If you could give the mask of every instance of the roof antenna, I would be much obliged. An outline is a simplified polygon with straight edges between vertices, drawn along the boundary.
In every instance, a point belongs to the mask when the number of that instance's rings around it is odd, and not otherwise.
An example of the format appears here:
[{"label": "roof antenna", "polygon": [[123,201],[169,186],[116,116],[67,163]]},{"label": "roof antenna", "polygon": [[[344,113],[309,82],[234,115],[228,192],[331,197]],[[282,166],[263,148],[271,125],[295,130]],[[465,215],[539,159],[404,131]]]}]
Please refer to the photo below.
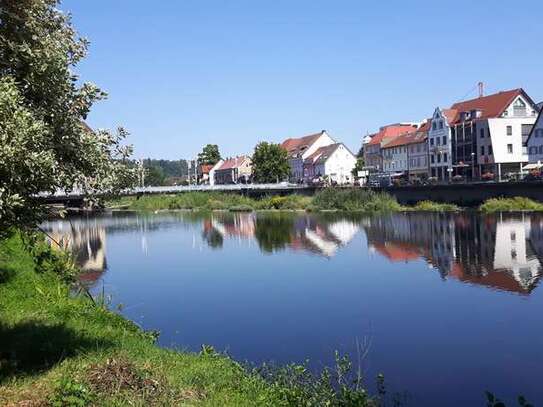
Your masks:
[{"label": "roof antenna", "polygon": [[478,85],[479,94],[479,98],[482,98],[484,95],[484,84],[483,82],[479,82]]}]

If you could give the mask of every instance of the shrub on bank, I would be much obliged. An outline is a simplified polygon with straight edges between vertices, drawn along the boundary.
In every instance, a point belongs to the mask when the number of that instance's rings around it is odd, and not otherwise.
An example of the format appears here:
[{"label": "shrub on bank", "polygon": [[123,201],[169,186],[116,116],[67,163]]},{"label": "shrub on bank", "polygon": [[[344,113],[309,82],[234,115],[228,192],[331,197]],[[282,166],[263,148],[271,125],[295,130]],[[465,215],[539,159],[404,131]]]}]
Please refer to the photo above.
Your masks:
[{"label": "shrub on bank", "polygon": [[516,197],[512,198],[493,198],[486,201],[480,206],[480,210],[487,213],[505,211],[543,211],[543,204],[535,201],[528,198],[522,197]]},{"label": "shrub on bank", "polygon": [[400,210],[401,207],[394,197],[385,193],[377,193],[367,189],[357,189],[351,188],[347,189],[335,188],[328,188],[319,192],[314,196],[312,204],[315,209],[320,210],[360,211],[367,212],[374,212]]}]

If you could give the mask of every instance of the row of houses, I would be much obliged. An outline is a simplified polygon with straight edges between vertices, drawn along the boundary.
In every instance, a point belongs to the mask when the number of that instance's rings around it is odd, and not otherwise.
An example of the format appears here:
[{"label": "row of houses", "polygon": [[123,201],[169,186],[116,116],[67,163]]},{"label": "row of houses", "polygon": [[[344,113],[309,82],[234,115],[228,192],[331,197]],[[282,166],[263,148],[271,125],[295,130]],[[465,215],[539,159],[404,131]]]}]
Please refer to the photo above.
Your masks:
[{"label": "row of houses", "polygon": [[425,179],[432,177],[438,180],[449,180],[457,175],[467,179],[495,178],[500,179],[506,175],[526,173],[531,170],[540,170],[543,157],[543,119],[540,106],[535,103],[523,89],[516,89],[485,96],[481,95],[477,98],[457,103],[448,108],[436,107],[431,117],[416,123],[397,123],[384,126],[376,133],[365,138],[363,142],[365,164],[371,170],[405,178],[411,181]]},{"label": "row of houses", "polygon": [[[326,131],[322,130],[321,132],[297,138],[289,138],[281,143],[281,147],[286,150],[290,169],[289,181],[296,183],[308,183],[325,180],[333,184],[348,184],[354,182],[353,169],[356,163],[357,158],[344,144],[333,139]],[[201,181],[212,185],[221,184],[251,183],[252,167],[251,156],[243,155],[237,157],[222,159],[213,166],[200,166]]]}]

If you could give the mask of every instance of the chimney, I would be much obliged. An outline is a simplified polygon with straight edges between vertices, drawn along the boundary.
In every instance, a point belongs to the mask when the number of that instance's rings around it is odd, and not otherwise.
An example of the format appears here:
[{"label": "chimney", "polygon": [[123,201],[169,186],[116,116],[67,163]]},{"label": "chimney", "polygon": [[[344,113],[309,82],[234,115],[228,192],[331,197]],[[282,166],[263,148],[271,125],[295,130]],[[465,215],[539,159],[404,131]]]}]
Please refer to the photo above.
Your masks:
[{"label": "chimney", "polygon": [[483,97],[484,95],[484,84],[483,82],[479,82],[478,85],[479,94],[479,98]]}]

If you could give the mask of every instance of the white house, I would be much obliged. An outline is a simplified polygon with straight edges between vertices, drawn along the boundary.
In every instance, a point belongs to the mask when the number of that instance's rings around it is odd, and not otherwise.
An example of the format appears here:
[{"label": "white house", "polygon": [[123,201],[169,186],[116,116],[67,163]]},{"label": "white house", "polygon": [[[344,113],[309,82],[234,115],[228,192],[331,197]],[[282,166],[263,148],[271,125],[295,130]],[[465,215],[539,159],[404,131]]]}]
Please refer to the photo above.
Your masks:
[{"label": "white house", "polygon": [[356,164],[356,156],[342,143],[337,143],[325,146],[319,148],[310,155],[304,161],[304,179],[308,181],[318,177],[326,177],[332,182],[340,184],[354,183],[354,178],[352,172]]},{"label": "white house", "polygon": [[221,158],[211,169],[209,172],[209,184],[211,185],[215,185],[215,174],[217,169],[221,167],[224,162],[223,158],[222,160]]},{"label": "white house", "polygon": [[455,172],[470,178],[475,178],[486,172],[491,172],[499,179],[506,173],[518,173],[528,161],[527,141],[532,128],[536,120],[537,108],[535,104],[523,89],[513,89],[455,104],[450,108],[457,111],[455,118],[451,124],[452,130],[452,142],[453,168]]},{"label": "white house", "polygon": [[303,180],[304,176],[304,160],[307,158],[321,147],[327,146],[336,143],[327,133],[324,129],[319,133],[313,134],[299,138],[290,138],[284,141],[281,145],[287,152],[290,166],[290,182],[298,182]]},{"label": "white house", "polygon": [[452,144],[451,123],[456,115],[456,111],[449,109],[442,109],[436,108],[432,117],[428,131],[429,162],[430,170],[430,176],[442,180],[447,180],[452,172]]},{"label": "white house", "polygon": [[538,118],[529,136],[528,141],[528,154],[530,163],[535,163],[539,161],[543,161],[543,110],[540,110]]}]

